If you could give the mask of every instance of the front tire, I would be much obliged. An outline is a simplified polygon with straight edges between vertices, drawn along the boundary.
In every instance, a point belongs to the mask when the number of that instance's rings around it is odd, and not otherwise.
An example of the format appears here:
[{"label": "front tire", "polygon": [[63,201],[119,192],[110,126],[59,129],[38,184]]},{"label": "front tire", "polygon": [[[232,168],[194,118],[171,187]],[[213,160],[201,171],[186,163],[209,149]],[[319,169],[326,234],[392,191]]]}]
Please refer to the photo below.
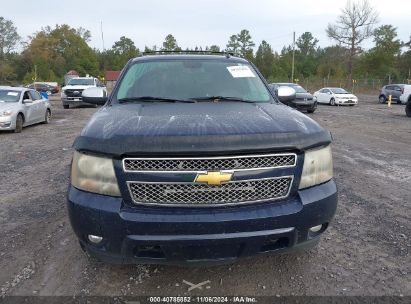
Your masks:
[{"label": "front tire", "polygon": [[23,116],[21,115],[23,114],[18,114],[17,118],[16,119],[16,127],[14,131],[16,133],[21,133],[23,128],[24,120]]},{"label": "front tire", "polygon": [[330,104],[331,106],[335,106],[336,105],[335,100],[336,99],[332,98],[330,100]]},{"label": "front tire", "polygon": [[382,104],[384,104],[386,101],[386,97],[383,95],[382,94],[379,98],[379,102]]}]

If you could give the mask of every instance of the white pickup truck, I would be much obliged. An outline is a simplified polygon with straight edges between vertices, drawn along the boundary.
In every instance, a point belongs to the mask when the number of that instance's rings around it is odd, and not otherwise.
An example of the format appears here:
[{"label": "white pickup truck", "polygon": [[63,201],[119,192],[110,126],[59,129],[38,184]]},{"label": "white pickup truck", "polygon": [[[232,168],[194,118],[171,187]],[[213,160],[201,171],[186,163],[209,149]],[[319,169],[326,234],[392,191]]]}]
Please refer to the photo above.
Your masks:
[{"label": "white pickup truck", "polygon": [[[105,88],[104,84],[100,82],[97,78],[91,77],[77,77],[69,80],[68,84],[61,89],[61,98],[64,109],[69,109],[70,105],[74,106],[87,104],[82,101],[82,92],[86,89],[92,87],[101,87]],[[105,90],[105,91],[107,95],[107,91]]]},{"label": "white pickup truck", "polygon": [[411,117],[411,85],[405,85],[403,89],[403,91],[400,97],[400,99],[401,103],[406,105],[406,109],[405,109],[407,117]]}]

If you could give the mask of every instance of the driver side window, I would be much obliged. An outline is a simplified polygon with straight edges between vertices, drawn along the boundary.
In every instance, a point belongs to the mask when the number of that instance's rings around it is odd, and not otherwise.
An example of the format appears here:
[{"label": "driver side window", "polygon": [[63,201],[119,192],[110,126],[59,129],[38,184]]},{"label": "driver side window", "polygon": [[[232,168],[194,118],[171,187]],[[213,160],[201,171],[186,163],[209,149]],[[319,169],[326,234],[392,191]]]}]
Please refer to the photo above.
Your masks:
[{"label": "driver side window", "polygon": [[31,100],[32,100],[32,99],[28,91],[26,91],[25,93],[24,91],[23,100],[28,100],[26,99]]},{"label": "driver side window", "polygon": [[36,100],[40,100],[41,98],[40,94],[36,91],[30,91],[30,95],[31,95],[33,101]]}]

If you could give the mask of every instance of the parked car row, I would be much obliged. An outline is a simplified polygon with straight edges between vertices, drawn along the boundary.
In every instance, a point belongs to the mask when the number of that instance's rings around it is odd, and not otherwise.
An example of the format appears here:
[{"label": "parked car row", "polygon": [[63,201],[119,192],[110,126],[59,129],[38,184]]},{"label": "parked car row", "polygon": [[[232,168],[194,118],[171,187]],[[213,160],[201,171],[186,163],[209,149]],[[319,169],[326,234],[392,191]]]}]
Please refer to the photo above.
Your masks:
[{"label": "parked car row", "polygon": [[273,83],[269,85],[272,91],[276,94],[279,87],[289,87],[295,89],[295,98],[286,104],[290,106],[296,108],[300,110],[305,110],[309,113],[313,113],[316,109],[319,103],[327,104],[335,106],[336,105],[348,105],[353,106],[358,104],[358,98],[354,95],[348,92],[342,88],[330,87],[326,87],[319,90],[312,94],[301,86],[297,84],[291,83]]},{"label": "parked car row", "polygon": [[[358,97],[342,88],[332,87],[326,87],[319,90],[312,94],[308,91],[299,85],[294,83],[272,83],[268,85],[275,95],[276,95],[279,87],[288,87],[295,90],[295,98],[285,103],[289,106],[300,110],[304,110],[312,114],[316,109],[318,104],[341,105],[346,105],[353,106],[358,104]],[[382,87],[379,94],[378,99],[380,103],[386,103],[391,98],[391,102],[401,103],[406,105],[405,111],[407,116],[411,118],[411,85],[403,84],[391,84]]]},{"label": "parked car row", "polygon": [[[22,132],[22,127],[41,122],[49,123],[51,117],[51,106],[47,99],[41,96],[40,92],[45,92],[49,95],[54,94],[59,92],[59,88],[43,83],[37,83],[22,87],[12,87],[0,86],[0,130],[13,130],[16,132]],[[312,94],[297,83],[272,83],[268,86],[278,97],[278,89],[284,87],[293,89],[294,94],[292,98],[282,100],[283,103],[291,107],[310,113],[314,113],[318,104],[341,105],[346,105],[353,106],[358,104],[358,98],[344,89],[335,87],[326,87],[319,90]],[[63,87],[61,91],[61,98],[64,109],[68,109],[70,105],[76,105],[85,104],[82,98],[82,94],[85,89],[96,87],[102,87],[103,97],[107,97],[107,91],[103,84],[96,78],[92,77],[77,77],[70,80],[67,86]],[[399,103],[406,104],[405,112],[408,117],[411,117],[411,85],[401,84],[390,84],[382,87],[379,96],[379,103],[386,103],[390,95],[392,101]]]},{"label": "parked car row", "polygon": [[[59,92],[59,88],[45,83],[35,83],[22,87],[0,86],[0,131],[13,131],[19,134],[25,126],[43,122],[44,123],[49,123],[51,119],[51,106],[47,96]],[[66,110],[71,105],[76,105],[83,104],[82,99],[82,93],[84,89],[94,87],[101,87],[107,97],[107,92],[105,87],[97,78],[89,77],[78,77],[70,80],[68,86],[63,87],[61,95],[63,106]]]}]

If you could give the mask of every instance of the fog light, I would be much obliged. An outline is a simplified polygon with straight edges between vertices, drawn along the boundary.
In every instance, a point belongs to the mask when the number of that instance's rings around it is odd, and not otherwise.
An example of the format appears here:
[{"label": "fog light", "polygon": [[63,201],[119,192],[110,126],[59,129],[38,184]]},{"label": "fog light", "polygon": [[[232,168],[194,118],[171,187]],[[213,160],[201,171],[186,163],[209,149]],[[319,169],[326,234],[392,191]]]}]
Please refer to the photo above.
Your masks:
[{"label": "fog light", "polygon": [[104,237],[93,235],[88,235],[88,238],[90,242],[97,244],[101,242],[103,238]]},{"label": "fog light", "polygon": [[309,229],[311,232],[318,232],[322,229],[322,225],[316,225],[318,226],[314,226]]}]

